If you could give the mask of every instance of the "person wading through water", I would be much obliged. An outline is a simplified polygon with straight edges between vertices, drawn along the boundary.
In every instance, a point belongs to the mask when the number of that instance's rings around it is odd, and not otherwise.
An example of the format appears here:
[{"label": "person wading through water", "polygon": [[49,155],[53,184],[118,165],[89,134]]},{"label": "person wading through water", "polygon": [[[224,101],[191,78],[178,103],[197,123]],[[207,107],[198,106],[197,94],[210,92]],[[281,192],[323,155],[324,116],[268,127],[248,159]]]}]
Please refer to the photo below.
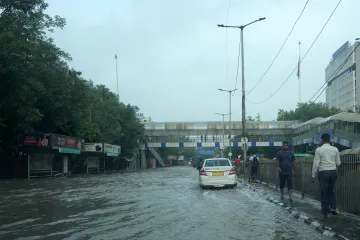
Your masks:
[{"label": "person wading through water", "polygon": [[284,140],[283,145],[283,149],[278,152],[276,156],[276,163],[278,171],[280,181],[280,185],[281,199],[282,201],[284,198],[284,191],[285,183],[287,183],[289,197],[289,201],[292,202],[292,175],[296,176],[296,172],[295,159],[294,153],[288,149],[288,142]]}]

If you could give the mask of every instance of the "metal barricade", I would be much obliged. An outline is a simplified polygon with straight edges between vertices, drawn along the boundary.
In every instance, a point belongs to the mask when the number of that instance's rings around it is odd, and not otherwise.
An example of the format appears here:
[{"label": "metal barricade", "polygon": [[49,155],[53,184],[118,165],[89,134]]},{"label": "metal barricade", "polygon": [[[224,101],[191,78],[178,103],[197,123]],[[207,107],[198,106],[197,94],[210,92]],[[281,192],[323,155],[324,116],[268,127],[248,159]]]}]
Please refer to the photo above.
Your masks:
[{"label": "metal barricade", "polygon": [[[360,213],[360,154],[345,154],[341,156],[341,164],[337,171],[337,181],[334,189],[338,208],[343,209],[346,211],[354,213]],[[317,177],[314,185],[312,182],[312,173],[313,157],[296,157],[296,167],[297,173],[296,177],[293,177],[293,189],[302,194],[303,197],[307,195],[317,200],[320,200],[320,189]],[[278,175],[276,167],[276,160],[261,160],[258,170],[258,179],[263,182],[273,184],[278,186]]]}]

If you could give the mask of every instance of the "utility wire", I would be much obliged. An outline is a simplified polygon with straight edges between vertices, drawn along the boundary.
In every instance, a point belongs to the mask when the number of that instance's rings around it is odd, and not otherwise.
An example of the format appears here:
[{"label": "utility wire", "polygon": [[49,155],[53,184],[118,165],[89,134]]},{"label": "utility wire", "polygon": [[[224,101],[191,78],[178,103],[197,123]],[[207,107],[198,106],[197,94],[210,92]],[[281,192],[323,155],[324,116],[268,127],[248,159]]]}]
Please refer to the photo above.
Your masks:
[{"label": "utility wire", "polygon": [[[344,66],[348,61],[354,52],[356,51],[357,47],[359,47],[360,43],[357,44],[357,45],[344,61],[342,63],[325,82],[310,99],[309,99],[307,107],[307,108],[303,109],[306,110],[309,108],[310,108],[311,104],[315,103],[315,102],[322,94],[326,89],[328,87],[326,86],[334,77],[338,76],[339,72],[343,69]],[[312,102],[312,100],[322,88],[324,88],[323,89],[317,97]],[[285,128],[289,127],[291,124],[295,123],[296,120],[292,121],[291,121]],[[279,132],[275,132],[274,135],[280,132],[278,131]]]},{"label": "utility wire", "polygon": [[310,0],[307,0],[300,14],[294,24],[292,28],[287,36],[284,41],[282,45],[278,51],[276,55],[269,66],[265,72],[255,85],[248,91],[247,90],[247,95],[249,95],[257,86],[263,79],[265,76],[267,74],[282,50],[286,43],[288,39],[292,33],[296,25],[302,16]]},{"label": "utility wire", "polygon": [[[339,0],[339,1],[334,9],[327,20],[322,28],[314,40],[311,45],[308,49],[305,54],[300,61],[299,65],[301,63],[305,58],[314,45],[317,40],[325,28],[335,12],[340,4],[342,0]],[[280,85],[280,87],[267,98],[259,102],[251,102],[249,103],[256,104],[260,104],[265,102],[274,96],[285,84],[291,77],[296,70],[297,70],[298,64],[297,65],[292,71],[285,81]]]},{"label": "utility wire", "polygon": [[[239,36],[238,54],[237,61],[237,67],[236,76],[236,80],[234,89],[237,89],[237,85],[239,73],[240,58],[241,48],[241,36]],[[232,95],[233,97],[235,94],[235,90]],[[240,30],[239,33],[241,34]]]},{"label": "utility wire", "polygon": [[[226,52],[226,83],[228,80],[228,30],[226,27],[226,44],[225,48]],[[227,25],[229,17],[231,4],[231,0],[229,0],[228,7],[227,15],[226,20],[226,25]]]}]

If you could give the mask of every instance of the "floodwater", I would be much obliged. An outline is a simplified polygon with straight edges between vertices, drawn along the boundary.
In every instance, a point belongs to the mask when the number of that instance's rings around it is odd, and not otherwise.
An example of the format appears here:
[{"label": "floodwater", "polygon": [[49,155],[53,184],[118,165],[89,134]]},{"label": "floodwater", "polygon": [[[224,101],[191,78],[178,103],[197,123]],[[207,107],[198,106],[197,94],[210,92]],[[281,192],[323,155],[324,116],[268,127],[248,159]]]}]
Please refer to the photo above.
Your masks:
[{"label": "floodwater", "polygon": [[0,239],[105,239],[116,240],[120,239],[183,240],[222,239],[245,240],[254,239],[259,240],[292,239],[328,239],[313,228],[291,217],[288,212],[269,202],[265,198],[240,185],[236,189],[202,190],[198,185],[198,171],[190,166],[179,167],[152,169],[139,172],[56,179],[16,180],[0,182]]}]

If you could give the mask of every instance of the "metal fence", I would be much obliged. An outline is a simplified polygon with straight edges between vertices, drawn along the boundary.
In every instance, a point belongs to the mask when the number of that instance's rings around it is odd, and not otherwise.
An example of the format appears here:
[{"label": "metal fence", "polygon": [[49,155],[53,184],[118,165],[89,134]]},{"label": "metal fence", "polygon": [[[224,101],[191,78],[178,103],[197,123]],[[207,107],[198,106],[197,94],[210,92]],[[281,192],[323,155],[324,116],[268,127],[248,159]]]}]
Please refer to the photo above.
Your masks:
[{"label": "metal fence", "polygon": [[[337,170],[338,174],[335,190],[336,199],[338,208],[353,213],[360,213],[360,154],[347,154],[341,156],[341,165]],[[317,200],[320,200],[320,189],[317,177],[315,183],[312,183],[312,173],[313,157],[296,157],[296,163],[297,175],[293,179],[293,190],[300,192],[304,196],[309,196]],[[261,160],[258,169],[258,181],[274,184],[278,189],[279,183],[279,179],[276,167],[276,160]]]}]

